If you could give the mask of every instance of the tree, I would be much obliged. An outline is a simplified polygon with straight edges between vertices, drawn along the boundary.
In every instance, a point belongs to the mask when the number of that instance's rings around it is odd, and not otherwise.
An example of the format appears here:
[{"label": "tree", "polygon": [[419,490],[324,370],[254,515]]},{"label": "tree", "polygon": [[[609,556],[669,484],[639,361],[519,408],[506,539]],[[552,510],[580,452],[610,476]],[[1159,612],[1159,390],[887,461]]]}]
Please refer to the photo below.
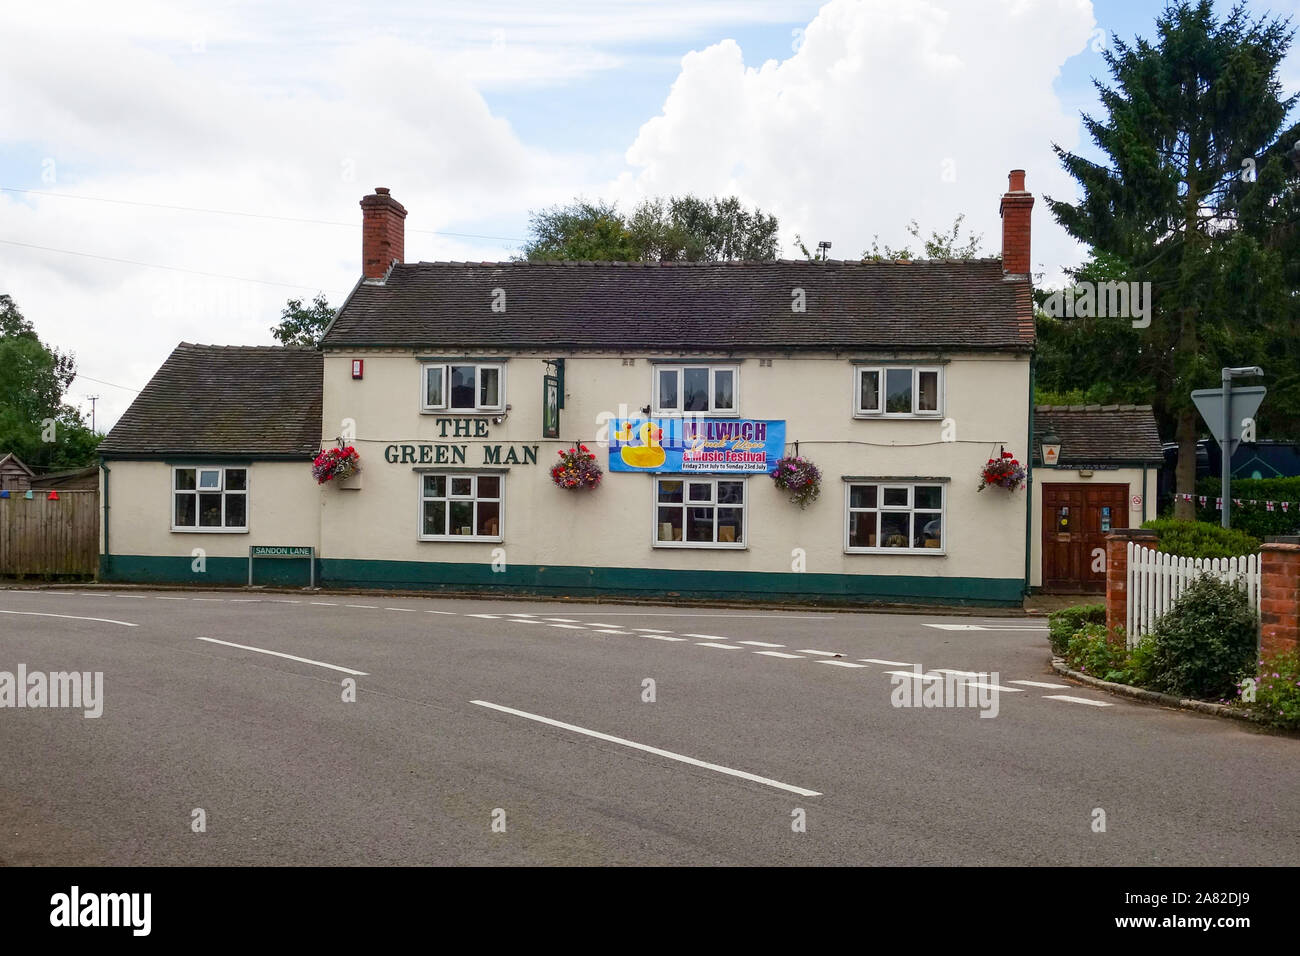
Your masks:
[{"label": "tree", "polygon": [[531,238],[522,246],[520,259],[531,261],[560,260],[601,261],[770,261],[776,259],[778,223],[775,217],[762,213],[760,209],[746,210],[735,196],[707,199],[689,195],[676,197],[644,199],[628,217],[618,211],[616,204],[576,199],[572,204],[532,213],[530,221]]},{"label": "tree", "polygon": [[283,309],[280,323],[269,330],[282,346],[317,348],[326,329],[338,311],[330,307],[324,293],[318,293],[309,307],[304,306],[302,299],[289,299]]},{"label": "tree", "polygon": [[918,222],[912,219],[906,228],[911,236],[921,241],[924,255],[914,256],[909,246],[894,249],[888,246],[880,246],[877,236],[873,237],[872,248],[863,252],[862,259],[866,261],[891,261],[919,259],[970,259],[979,258],[983,235],[968,234],[964,242],[960,237],[961,227],[966,215],[960,213],[955,219],[951,230],[943,233],[932,231],[929,239],[922,239]]},{"label": "tree", "polygon": [[0,367],[6,370],[0,378],[0,455],[11,452],[35,469],[48,470],[83,466],[93,462],[95,450],[102,437],[85,425],[76,409],[64,403],[64,395],[76,375],[75,357],[41,342],[32,323],[26,319],[10,295],[0,294]]},{"label": "tree", "polygon": [[[1281,127],[1297,98],[1283,97],[1276,73],[1293,37],[1285,20],[1250,17],[1240,4],[1223,20],[1216,19],[1210,0],[1167,7],[1156,22],[1158,39],[1154,44],[1140,38],[1131,45],[1114,38],[1114,50],[1103,52],[1112,86],[1095,81],[1106,117],[1083,116],[1084,126],[1108,161],[1101,165],[1053,144],[1059,159],[1083,192],[1078,203],[1046,198],[1056,220],[1129,281],[1150,282],[1153,296],[1152,322],[1130,346],[1136,350],[1120,374],[1140,369],[1162,424],[1172,427],[1180,446],[1176,492],[1194,492],[1195,446],[1200,431],[1189,393],[1193,388],[1217,386],[1219,366],[1253,364],[1277,328],[1278,317],[1293,315],[1283,259],[1273,238],[1278,226],[1265,223],[1279,208],[1275,200],[1241,196],[1242,171],[1264,165],[1265,181],[1276,184],[1282,148],[1296,139],[1296,130]],[[1179,500],[1177,517],[1191,517],[1191,503]],[[1097,373],[1110,381],[1112,364]]]}]

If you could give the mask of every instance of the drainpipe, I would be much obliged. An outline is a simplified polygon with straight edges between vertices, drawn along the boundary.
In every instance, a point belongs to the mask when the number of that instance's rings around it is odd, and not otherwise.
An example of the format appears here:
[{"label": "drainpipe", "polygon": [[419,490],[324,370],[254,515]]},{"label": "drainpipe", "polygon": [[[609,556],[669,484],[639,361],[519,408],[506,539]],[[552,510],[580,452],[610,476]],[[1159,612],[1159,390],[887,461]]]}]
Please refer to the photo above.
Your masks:
[{"label": "drainpipe", "polygon": [[110,562],[109,531],[109,488],[110,470],[107,465],[105,459],[101,456],[99,464],[103,474],[103,515],[102,519],[103,529],[103,552],[100,570],[100,577],[106,571]]},{"label": "drainpipe", "polygon": [[1025,536],[1024,595],[1028,597],[1031,578],[1033,509],[1033,483],[1032,468],[1035,413],[1034,394],[1036,370],[1036,356],[1031,351],[1030,360],[1029,388],[1028,443],[1026,450],[1026,521]]},{"label": "drainpipe", "polygon": [[1140,525],[1145,523],[1147,519],[1147,483],[1148,465],[1144,460],[1142,468],[1142,512]]}]

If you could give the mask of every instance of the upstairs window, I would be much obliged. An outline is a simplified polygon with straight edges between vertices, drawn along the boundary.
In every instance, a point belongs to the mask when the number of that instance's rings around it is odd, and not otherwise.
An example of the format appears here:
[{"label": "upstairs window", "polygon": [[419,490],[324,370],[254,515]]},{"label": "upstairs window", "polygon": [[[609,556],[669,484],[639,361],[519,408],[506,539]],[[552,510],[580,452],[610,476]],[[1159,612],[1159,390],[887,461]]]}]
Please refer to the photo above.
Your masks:
[{"label": "upstairs window", "polygon": [[912,366],[857,366],[854,370],[854,410],[857,417],[919,417],[940,415],[942,407],[942,369],[938,367]]},{"label": "upstairs window", "polygon": [[444,364],[425,364],[422,368],[422,410],[429,411],[491,412],[504,410],[504,367],[500,364],[448,363]]},{"label": "upstairs window", "polygon": [[739,371],[737,366],[688,365],[684,366],[655,365],[654,410],[656,414],[693,413],[709,413],[733,416],[738,413],[738,385]]}]

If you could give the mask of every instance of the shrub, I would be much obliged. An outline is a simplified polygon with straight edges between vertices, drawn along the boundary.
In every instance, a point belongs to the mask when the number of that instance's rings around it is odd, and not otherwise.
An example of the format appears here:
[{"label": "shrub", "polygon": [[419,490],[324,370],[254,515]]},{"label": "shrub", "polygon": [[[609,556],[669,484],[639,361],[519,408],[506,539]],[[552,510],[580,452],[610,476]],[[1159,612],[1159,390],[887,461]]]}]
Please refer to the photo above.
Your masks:
[{"label": "shrub", "polygon": [[[1232,522],[1235,527],[1260,539],[1270,536],[1294,534],[1300,529],[1300,509],[1293,507],[1284,513],[1279,505],[1273,512],[1266,511],[1266,500],[1300,502],[1300,477],[1261,479],[1234,479],[1231,485],[1232,497],[1246,502],[1252,500],[1258,501],[1255,506],[1232,507]],[[1217,477],[1202,479],[1196,483],[1197,495],[1206,495],[1207,507],[1201,508],[1198,501],[1194,502],[1198,520],[1218,525],[1220,518],[1219,512],[1214,506],[1220,491],[1220,481]]]},{"label": "shrub", "polygon": [[1253,606],[1244,591],[1208,573],[1193,581],[1157,624],[1154,633],[1155,644],[1150,662],[1152,687],[1171,693],[1208,699],[1223,698],[1233,693],[1240,678],[1254,668],[1258,623]]},{"label": "shrub", "polygon": [[1099,623],[1104,625],[1106,617],[1104,604],[1091,604],[1074,606],[1051,612],[1048,617],[1049,629],[1049,638],[1053,653],[1059,656],[1066,656],[1070,639],[1085,625]]},{"label": "shrub", "polygon": [[1159,536],[1157,551],[1192,558],[1220,558],[1233,557],[1258,552],[1261,541],[1239,529],[1224,529],[1217,523],[1182,521],[1170,518],[1149,520],[1143,524],[1142,528],[1156,531]]},{"label": "shrub", "polygon": [[1127,649],[1123,631],[1116,632],[1115,640],[1108,640],[1104,624],[1091,623],[1085,625],[1069,639],[1066,655],[1067,664],[1083,673],[1111,682],[1142,686],[1149,683],[1154,646],[1150,638],[1143,638],[1133,650]]},{"label": "shrub", "polygon": [[[1259,669],[1256,677],[1255,698],[1253,702],[1237,701],[1248,710],[1253,718],[1267,725],[1287,729],[1300,729],[1300,653],[1293,651],[1274,656],[1259,662]],[[1243,693],[1239,686],[1238,695]]]}]

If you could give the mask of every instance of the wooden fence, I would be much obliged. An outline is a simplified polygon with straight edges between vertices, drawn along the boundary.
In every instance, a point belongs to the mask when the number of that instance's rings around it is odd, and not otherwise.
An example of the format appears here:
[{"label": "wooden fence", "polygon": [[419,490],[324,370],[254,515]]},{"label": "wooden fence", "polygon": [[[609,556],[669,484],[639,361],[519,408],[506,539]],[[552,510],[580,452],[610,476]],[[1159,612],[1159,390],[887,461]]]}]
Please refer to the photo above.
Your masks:
[{"label": "wooden fence", "polygon": [[1171,608],[1176,600],[1192,581],[1206,573],[1235,584],[1247,593],[1258,615],[1262,602],[1262,585],[1259,554],[1220,559],[1195,559],[1168,554],[1128,541],[1127,546],[1127,640],[1130,647],[1134,646],[1143,635],[1151,633],[1158,619]]},{"label": "wooden fence", "polygon": [[97,490],[58,491],[58,500],[49,500],[47,491],[36,490],[30,500],[15,491],[7,498],[0,498],[0,577],[35,576],[94,575],[98,568],[99,495]]}]

